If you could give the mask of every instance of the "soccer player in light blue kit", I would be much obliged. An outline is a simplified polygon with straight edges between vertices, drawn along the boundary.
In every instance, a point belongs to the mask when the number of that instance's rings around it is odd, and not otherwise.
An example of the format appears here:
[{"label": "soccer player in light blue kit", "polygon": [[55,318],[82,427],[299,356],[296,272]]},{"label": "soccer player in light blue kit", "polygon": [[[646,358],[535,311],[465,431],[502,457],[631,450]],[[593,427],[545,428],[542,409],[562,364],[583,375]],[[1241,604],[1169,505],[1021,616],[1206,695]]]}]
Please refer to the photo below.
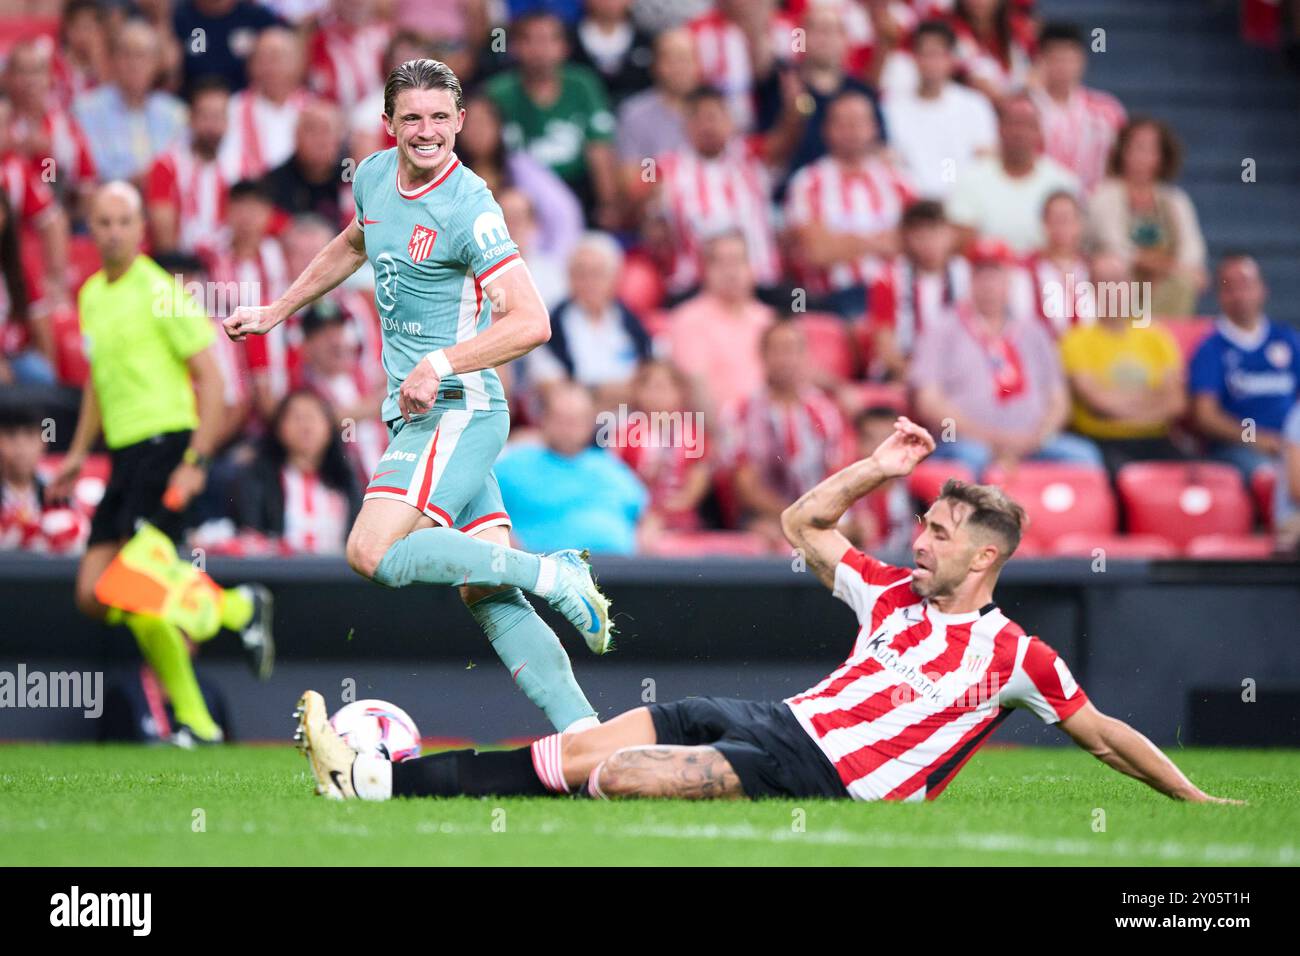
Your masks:
[{"label": "soccer player in light blue kit", "polygon": [[364,504],[347,542],[347,560],[358,573],[393,588],[416,582],[459,586],[461,596],[519,686],[560,731],[577,731],[597,724],[595,713],[576,682],[566,650],[522,594],[526,590],[546,600],[577,628],[597,655],[610,647],[609,603],[596,586],[584,556],[571,549],[540,556],[510,548],[507,516],[492,467],[509,431],[507,403],[495,368],[522,356],[550,339],[549,316],[488,187],[454,155],[455,138],[465,119],[460,82],[445,64],[427,58],[401,63],[386,80],[383,120],[398,146],[368,156],[354,171],[355,217],[272,305],[239,308],[223,323],[232,340],[264,334],[350,276],[368,259],[375,272],[375,299],[382,325],[382,361],[390,385],[382,410],[391,441],[366,489]]}]

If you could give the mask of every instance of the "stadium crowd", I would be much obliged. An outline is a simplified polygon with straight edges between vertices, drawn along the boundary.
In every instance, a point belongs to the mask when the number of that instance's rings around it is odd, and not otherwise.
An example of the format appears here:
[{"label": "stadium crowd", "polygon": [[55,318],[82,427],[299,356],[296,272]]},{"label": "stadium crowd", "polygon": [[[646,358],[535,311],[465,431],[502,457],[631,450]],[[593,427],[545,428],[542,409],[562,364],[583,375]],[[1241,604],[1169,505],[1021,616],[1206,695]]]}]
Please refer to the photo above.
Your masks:
[{"label": "stadium crowd", "polygon": [[[237,306],[271,302],[353,215],[349,176],[361,157],[394,144],[381,123],[383,78],[395,64],[423,55],[445,60],[462,77],[468,114],[456,154],[491,187],[552,316],[551,342],[505,370],[516,426],[496,471],[522,547],[691,556],[779,550],[781,509],[851,457],[871,450],[903,410],[934,430],[940,450],[908,487],[885,487],[849,516],[851,536],[865,547],[906,547],[916,506],[947,474],[1001,481],[1030,508],[1026,553],[1261,554],[1294,549],[1300,534],[1300,335],[1267,317],[1265,278],[1247,249],[1210,263],[1193,202],[1177,184],[1181,150],[1176,130],[1084,84],[1090,37],[1077,26],[1041,19],[1027,0],[230,0],[26,0],[24,17],[0,21],[0,389],[85,384],[78,288],[99,264],[84,221],[95,184],[126,179],[142,194],[147,225],[145,252],[187,285],[217,324]],[[370,270],[365,270],[268,337],[215,344],[225,380],[222,448],[200,502],[195,544],[224,553],[338,553],[383,447],[381,341]],[[37,401],[4,401],[0,390],[0,547],[65,553],[79,548],[105,465],[51,455],[48,413]],[[72,502],[47,501],[44,486],[76,471],[80,480]],[[1206,293],[1219,314],[1196,315]]]}]

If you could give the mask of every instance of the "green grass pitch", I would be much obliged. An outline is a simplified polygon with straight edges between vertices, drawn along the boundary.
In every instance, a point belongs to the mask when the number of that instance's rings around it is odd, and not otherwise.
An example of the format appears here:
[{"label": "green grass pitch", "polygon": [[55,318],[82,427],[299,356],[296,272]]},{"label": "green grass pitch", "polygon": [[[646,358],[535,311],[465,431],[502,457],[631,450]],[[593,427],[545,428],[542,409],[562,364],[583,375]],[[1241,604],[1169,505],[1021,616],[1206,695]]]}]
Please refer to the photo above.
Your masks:
[{"label": "green grass pitch", "polygon": [[817,801],[711,803],[513,799],[413,800],[374,804],[328,802],[312,796],[305,761],[289,747],[230,747],[190,752],[140,746],[0,745],[0,865],[462,865],[466,864],[883,865],[945,864],[1100,865],[1294,865],[1300,862],[1300,751],[1178,749],[1170,754],[1207,792],[1246,799],[1249,806],[1184,805],[1167,800],[1072,749],[989,748],[976,755],[937,802],[921,804],[863,804]]}]

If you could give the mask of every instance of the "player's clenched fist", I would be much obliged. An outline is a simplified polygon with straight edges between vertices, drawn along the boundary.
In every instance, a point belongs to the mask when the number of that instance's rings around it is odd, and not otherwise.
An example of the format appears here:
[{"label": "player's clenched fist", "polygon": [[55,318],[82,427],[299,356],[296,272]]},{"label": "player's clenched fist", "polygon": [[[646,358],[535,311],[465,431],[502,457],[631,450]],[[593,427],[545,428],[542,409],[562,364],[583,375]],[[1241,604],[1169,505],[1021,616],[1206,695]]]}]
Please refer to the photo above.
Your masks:
[{"label": "player's clenched fist", "polygon": [[223,321],[223,326],[229,338],[233,341],[241,341],[249,334],[264,335],[281,322],[283,317],[274,305],[266,306],[241,306]]},{"label": "player's clenched fist", "polygon": [[404,420],[409,421],[411,416],[425,413],[431,408],[437,395],[440,379],[430,362],[423,360],[418,362],[400,386],[398,404]]}]

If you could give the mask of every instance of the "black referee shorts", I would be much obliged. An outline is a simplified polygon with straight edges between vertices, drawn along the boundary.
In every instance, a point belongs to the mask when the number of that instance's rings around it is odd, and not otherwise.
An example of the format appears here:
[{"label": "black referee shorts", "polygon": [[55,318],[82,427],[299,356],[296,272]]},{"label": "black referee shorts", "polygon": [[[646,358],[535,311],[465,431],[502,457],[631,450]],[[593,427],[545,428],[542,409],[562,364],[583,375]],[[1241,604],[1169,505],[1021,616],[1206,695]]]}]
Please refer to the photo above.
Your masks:
[{"label": "black referee shorts", "polygon": [[692,746],[709,745],[723,754],[733,768],[747,797],[848,798],[848,793],[832,763],[808,735],[785,703],[706,697],[648,706],[659,744]]},{"label": "black referee shorts", "polygon": [[162,501],[171,473],[179,465],[190,440],[191,431],[185,430],[157,435],[143,441],[110,452],[111,472],[104,495],[93,515],[88,545],[109,542],[118,542],[134,536],[137,519],[150,520],[175,539],[186,527],[185,516],[165,512]]}]

